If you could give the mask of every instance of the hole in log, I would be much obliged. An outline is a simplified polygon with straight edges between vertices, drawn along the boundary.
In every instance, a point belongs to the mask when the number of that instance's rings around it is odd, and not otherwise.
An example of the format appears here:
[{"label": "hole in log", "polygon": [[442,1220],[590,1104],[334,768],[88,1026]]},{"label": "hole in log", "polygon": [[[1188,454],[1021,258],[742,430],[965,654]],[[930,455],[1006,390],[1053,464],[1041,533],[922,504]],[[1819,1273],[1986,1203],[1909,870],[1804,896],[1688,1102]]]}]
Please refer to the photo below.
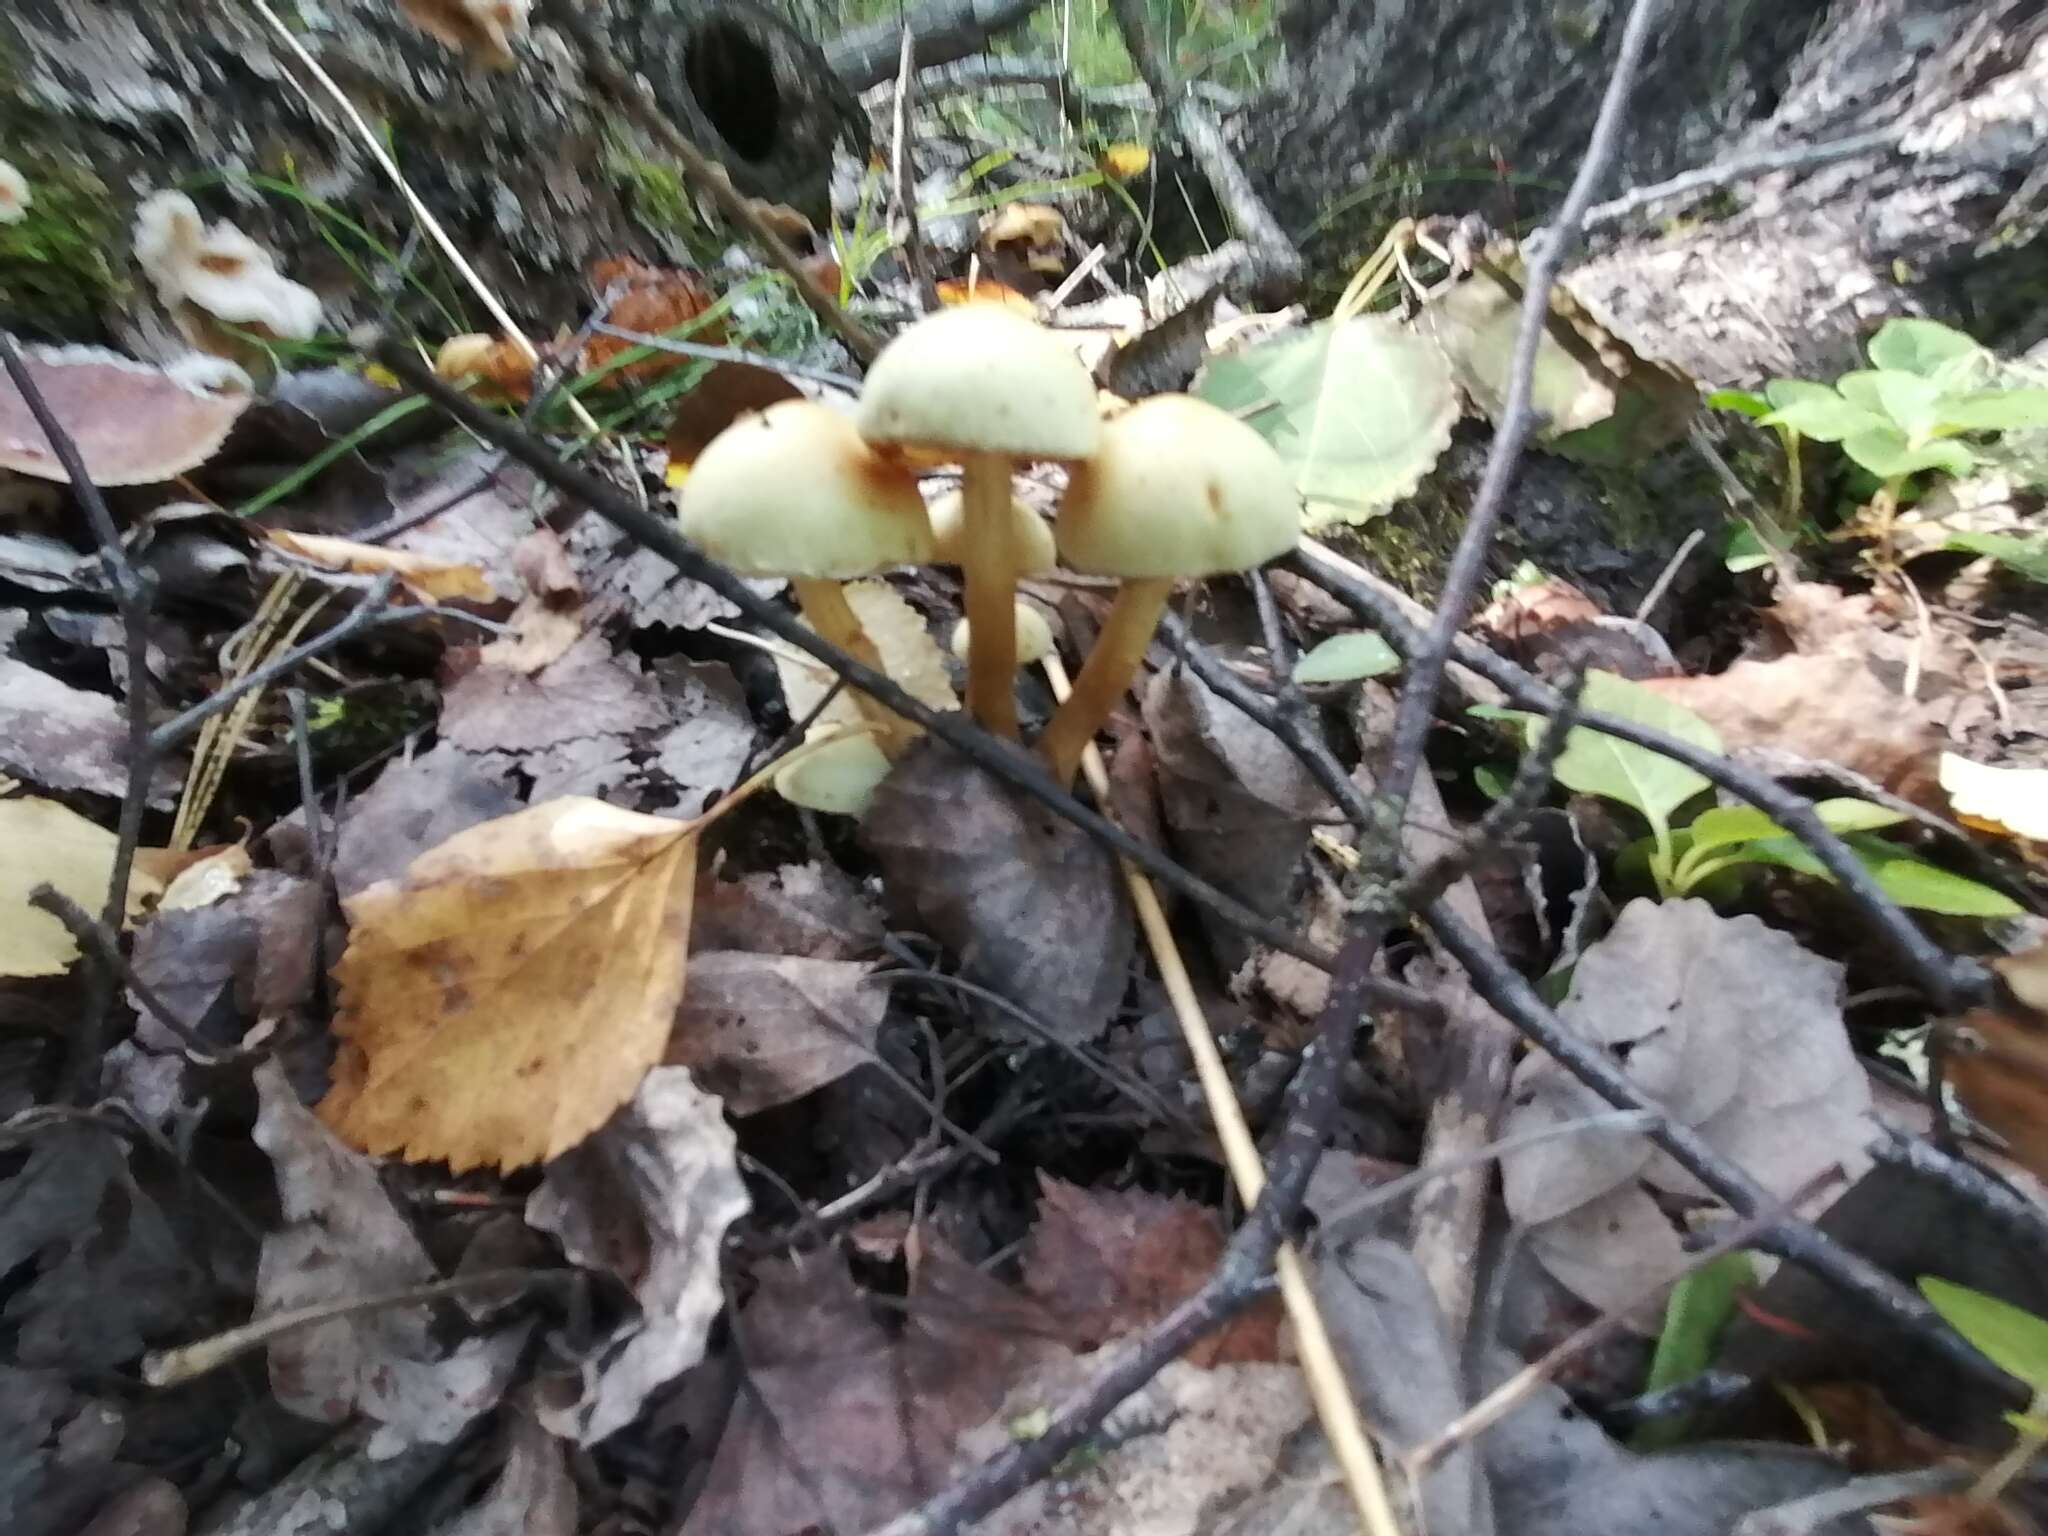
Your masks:
[{"label": "hole in log", "polygon": [[780,126],[781,100],[770,53],[740,24],[725,18],[713,18],[696,27],[689,38],[683,61],[685,82],[707,119],[729,146],[747,161],[762,161],[775,150]]}]

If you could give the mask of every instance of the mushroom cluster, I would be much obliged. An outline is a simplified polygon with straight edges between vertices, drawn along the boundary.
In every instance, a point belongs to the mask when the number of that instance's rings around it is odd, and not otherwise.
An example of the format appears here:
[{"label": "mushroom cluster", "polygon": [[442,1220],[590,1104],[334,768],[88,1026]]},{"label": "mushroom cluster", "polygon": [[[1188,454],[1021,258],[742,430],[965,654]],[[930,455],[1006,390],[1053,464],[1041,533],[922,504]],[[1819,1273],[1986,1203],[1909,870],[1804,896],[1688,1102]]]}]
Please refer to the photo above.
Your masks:
[{"label": "mushroom cluster", "polygon": [[[678,498],[683,532],[709,554],[747,575],[789,577],[803,612],[819,634],[872,664],[876,654],[837,584],[893,566],[930,561],[959,566],[965,618],[954,643],[967,666],[967,710],[986,730],[1014,740],[1019,734],[1015,682],[1021,656],[1051,643],[1034,611],[1015,603],[1017,581],[1056,566],[1120,580],[1119,591],[1096,644],[1037,744],[1059,783],[1071,783],[1085,749],[1131,684],[1176,581],[1252,569],[1295,548],[1300,528],[1299,498],[1285,464],[1260,434],[1213,406],[1184,395],[1153,396],[1104,422],[1089,373],[1055,335],[1005,307],[971,304],[939,311],[904,330],[876,359],[852,419],[809,401],[791,401],[742,418],[712,442],[692,467]],[[1061,463],[1070,477],[1052,531],[1013,495],[1013,471],[1032,461]],[[960,490],[926,508],[915,483],[918,471],[950,464],[961,469]],[[886,753],[902,741],[901,722],[863,695],[862,707]]]}]

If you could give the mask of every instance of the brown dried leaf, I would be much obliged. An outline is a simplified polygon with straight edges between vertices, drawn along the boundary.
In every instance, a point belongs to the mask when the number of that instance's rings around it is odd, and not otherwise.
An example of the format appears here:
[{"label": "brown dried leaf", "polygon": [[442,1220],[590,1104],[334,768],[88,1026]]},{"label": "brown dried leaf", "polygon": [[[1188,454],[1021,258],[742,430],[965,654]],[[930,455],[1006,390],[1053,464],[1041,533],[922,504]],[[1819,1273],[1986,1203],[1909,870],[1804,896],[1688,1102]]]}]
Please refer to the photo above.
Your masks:
[{"label": "brown dried leaf", "polygon": [[703,1490],[679,1536],[787,1536],[804,1530],[861,1531],[885,1522],[946,1485],[956,1436],[994,1413],[1009,1382],[1036,1360],[1059,1354],[1038,1336],[1046,1321],[1038,1309],[925,1238],[900,1331],[884,1329],[836,1255],[813,1256],[801,1267],[772,1261],[756,1268],[757,1289],[732,1326],[749,1383],[728,1420]]},{"label": "brown dried leaf", "polygon": [[858,885],[834,864],[806,863],[747,875],[734,882],[707,874],[699,886],[692,933],[693,947],[699,950],[741,950],[814,959],[849,960],[875,951],[885,933],[882,923],[864,902]]},{"label": "brown dried leaf", "polygon": [[[1115,861],[1073,826],[961,763],[951,752],[921,741],[906,754],[878,789],[862,828],[863,840],[881,865],[890,898],[959,958],[963,975],[1025,1009],[1062,1038],[1081,1041],[1099,1033],[1124,993],[1135,935]],[[985,1026],[1014,1038],[1019,1026],[995,1008],[979,1008]]]},{"label": "brown dried leaf", "polygon": [[529,675],[515,667],[489,664],[476,668],[456,682],[444,695],[440,724],[441,738],[470,751],[522,754],[592,737],[620,738],[669,723],[658,689],[631,660],[615,653],[602,634],[585,633],[565,654]]},{"label": "brown dried leaf", "polygon": [[[124,796],[127,781],[127,727],[121,705],[109,696],[75,689],[56,678],[10,658],[0,657],[0,772],[51,790],[79,790],[113,799]],[[150,805],[163,808],[171,805],[178,784],[174,771],[161,765],[150,785]]]},{"label": "brown dried leaf", "polygon": [[[161,370],[108,351],[90,347],[28,346],[19,349],[39,393],[76,447],[94,484],[109,487],[162,482],[194,469],[213,456],[252,397],[247,393],[215,393],[192,387]],[[67,482],[69,477],[10,377],[0,373],[0,467],[45,480]]]},{"label": "brown dried leaf", "polygon": [[[288,1410],[318,1421],[339,1423],[359,1412],[380,1424],[369,1454],[385,1457],[414,1443],[447,1443],[496,1402],[511,1378],[529,1325],[522,1323],[490,1337],[471,1337],[444,1357],[433,1339],[431,1312],[423,1305],[362,1311],[277,1336],[269,1348],[271,1388]],[[440,1278],[423,1246],[385,1192],[372,1162],[344,1146],[302,1106],[277,1061],[266,1061],[254,1074],[262,1106],[254,1137],[273,1162],[286,1227],[264,1238],[257,1279],[258,1314],[399,1289]]]},{"label": "brown dried leaf", "polygon": [[351,802],[337,837],[332,871],[338,893],[347,898],[376,883],[397,877],[416,856],[473,826],[509,814],[521,804],[504,771],[443,742],[422,755],[389,765],[365,794]]},{"label": "brown dried leaf", "polygon": [[696,951],[690,958],[690,981],[663,1059],[669,1064],[688,1067],[706,1088],[724,1099],[731,1113],[742,1117],[797,1098],[871,1060],[888,1001],[887,989],[871,981],[871,964],[728,951]]},{"label": "brown dried leaf", "polygon": [[[80,951],[69,930],[56,918],[29,905],[29,897],[45,883],[96,916],[108,899],[117,837],[54,801],[31,797],[0,800],[0,846],[7,850],[0,862],[0,977],[59,976],[75,962]],[[139,869],[130,876],[130,916],[162,887]]]},{"label": "brown dried leaf", "polygon": [[340,991],[334,1029],[342,1045],[320,1116],[352,1143],[372,1152],[445,1159],[457,1170],[492,1162],[505,1170],[558,1155],[594,1132],[635,1090],[663,1049],[682,992],[697,840],[693,827],[572,796],[468,829],[413,861],[402,878],[373,885],[346,902],[351,940],[335,972]]},{"label": "brown dried leaf", "polygon": [[596,1136],[551,1163],[525,1214],[534,1227],[556,1234],[572,1262],[611,1275],[630,1290],[640,1311],[588,1351],[578,1365],[579,1383],[571,1401],[543,1406],[542,1420],[552,1432],[583,1444],[595,1443],[635,1419],[648,1395],[702,1360],[707,1334],[724,1306],[719,1258],[726,1231],[750,1206],[736,1164],[736,1141],[716,1098],[698,1089],[685,1068],[657,1067],[644,1078],[631,1104]]},{"label": "brown dried leaf", "polygon": [[431,1536],[577,1536],[578,1495],[561,1442],[546,1430],[525,1403],[507,1417],[503,1434],[504,1461],[485,1497],[458,1516],[435,1527]]},{"label": "brown dried leaf", "polygon": [[[659,336],[698,317],[711,308],[716,298],[698,274],[679,269],[654,267],[629,258],[612,258],[594,263],[588,276],[598,293],[614,292],[607,319],[614,327]],[[641,361],[625,365],[607,376],[613,384],[642,383],[689,364],[681,355],[656,353]],[[612,335],[592,336],[583,349],[583,367],[594,371],[637,345]],[[688,333],[693,340],[717,341],[724,329],[715,322]]]},{"label": "brown dried leaf", "polygon": [[[235,1012],[215,1038],[224,1047],[240,1040],[243,1019],[277,1018],[312,996],[316,928],[321,918],[321,896],[312,883],[272,870],[252,872],[237,890],[215,902],[188,909],[159,910],[138,935],[131,962],[136,977],[184,1023],[205,1033],[208,1016],[230,987],[234,989]],[[157,1052],[179,1050],[180,1043],[139,999],[131,999],[139,1017],[135,1039]]]},{"label": "brown dried leaf", "polygon": [[[1579,1036],[1605,1049],[1644,1092],[1773,1192],[1789,1194],[1832,1166],[1858,1173],[1869,1134],[1870,1087],[1849,1043],[1840,1008],[1841,968],[1752,916],[1723,917],[1702,900],[1637,901],[1624,908],[1610,933],[1581,955],[1560,1014]],[[1651,1243],[1647,1224],[1665,1222],[1641,1185],[1689,1198],[1705,1198],[1703,1187],[1638,1134],[1599,1132],[1549,1139],[1502,1157],[1503,1191],[1511,1216],[1530,1227],[1535,1250],[1555,1276],[1596,1306],[1618,1303],[1646,1273],[1674,1279],[1683,1263],[1677,1243]],[[1517,1067],[1503,1136],[1511,1137],[1589,1118],[1607,1108],[1548,1055],[1532,1054]]]},{"label": "brown dried leaf", "polygon": [[2037,1176],[2048,1180],[2048,943],[2025,952],[1991,961],[2010,995],[1998,1004],[1971,1010],[1957,1025],[1947,1026],[1946,1076],[1966,1109],[2006,1139],[2012,1157]]},{"label": "brown dried leaf", "polygon": [[265,535],[276,547],[326,569],[364,575],[393,574],[405,590],[422,601],[436,603],[462,600],[487,603],[499,597],[478,567],[467,564],[448,564],[417,553],[335,537],[294,533],[279,529],[265,529]]},{"label": "brown dried leaf", "polygon": [[[1024,1257],[1023,1288],[1059,1323],[1062,1341],[1084,1352],[1150,1325],[1203,1285],[1224,1251],[1225,1239],[1216,1213],[1182,1196],[1167,1197],[1140,1190],[1083,1189],[1040,1172],[1040,1211]],[[1223,1330],[1206,1336],[1185,1358],[1200,1366],[1278,1359],[1279,1309],[1271,1300],[1239,1315]]]},{"label": "brown dried leaf", "polygon": [[1642,685],[1694,711],[1713,726],[1730,752],[1755,749],[1840,765],[1920,804],[1939,810],[1947,804],[1938,782],[1937,761],[1945,739],[1925,707],[1908,700],[1860,654],[1786,655],[1770,661],[1742,661],[1709,676],[1644,678]]},{"label": "brown dried leaf", "polygon": [[782,374],[752,363],[718,362],[677,403],[666,438],[671,467],[692,464],[708,443],[743,414],[761,411],[781,401],[802,398],[801,392]]}]

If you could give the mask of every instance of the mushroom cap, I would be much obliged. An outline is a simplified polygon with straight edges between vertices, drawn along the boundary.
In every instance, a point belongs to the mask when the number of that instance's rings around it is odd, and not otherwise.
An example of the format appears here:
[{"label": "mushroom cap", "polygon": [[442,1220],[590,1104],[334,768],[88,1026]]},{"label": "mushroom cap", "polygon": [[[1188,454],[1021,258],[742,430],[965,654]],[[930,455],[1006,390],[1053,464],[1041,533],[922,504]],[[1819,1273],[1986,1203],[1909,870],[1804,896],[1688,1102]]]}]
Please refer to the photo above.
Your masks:
[{"label": "mushroom cap", "polygon": [[1300,534],[1300,501],[1288,468],[1262,436],[1227,413],[1192,397],[1165,394],[1144,400],[1106,425],[1101,449],[1093,459],[1073,468],[1054,531],[1061,555],[1077,571],[1123,578],[1172,579],[1248,570],[1295,548]]},{"label": "mushroom cap", "polygon": [[[176,375],[97,347],[24,345],[19,350],[39,393],[73,442],[94,485],[109,487],[158,483],[191,470],[212,457],[251,400],[247,377],[234,368],[204,376],[199,368],[182,367]],[[61,483],[69,477],[24,399],[7,376],[0,373],[0,468]]]},{"label": "mushroom cap", "polygon": [[[1052,531],[1043,519],[1019,499],[1011,498],[1010,551],[1013,571],[1019,575],[1040,575],[1052,570],[1058,559]],[[957,486],[931,502],[929,513],[934,539],[932,563],[957,566],[963,565],[964,496]]]},{"label": "mushroom cap", "polygon": [[280,339],[309,339],[318,332],[322,317],[322,305],[315,292],[281,275],[270,252],[234,225],[222,220],[207,229],[190,197],[168,191],[151,197],[138,209],[134,241],[136,258],[169,309],[187,303],[220,321],[248,328],[259,328]]},{"label": "mushroom cap", "polygon": [[1093,454],[1101,435],[1092,380],[1073,352],[1048,330],[995,304],[973,303],[940,310],[911,325],[885,347],[868,372],[856,419],[861,435],[871,444],[911,449],[941,449],[955,456],[980,452],[1027,460],[1079,460]]},{"label": "mushroom cap", "polygon": [[[1029,666],[1041,660],[1054,650],[1054,637],[1049,623],[1036,607],[1024,602],[1014,604],[1016,632],[1016,659],[1019,666]],[[964,617],[955,624],[949,640],[949,649],[963,661],[967,659],[971,644],[971,623]]]},{"label": "mushroom cap", "polygon": [[848,420],[823,404],[802,400],[783,402],[739,419],[710,443],[691,468],[678,497],[682,532],[709,554],[741,574],[845,580],[894,566],[929,561],[932,545],[930,525],[913,474],[870,451]]}]

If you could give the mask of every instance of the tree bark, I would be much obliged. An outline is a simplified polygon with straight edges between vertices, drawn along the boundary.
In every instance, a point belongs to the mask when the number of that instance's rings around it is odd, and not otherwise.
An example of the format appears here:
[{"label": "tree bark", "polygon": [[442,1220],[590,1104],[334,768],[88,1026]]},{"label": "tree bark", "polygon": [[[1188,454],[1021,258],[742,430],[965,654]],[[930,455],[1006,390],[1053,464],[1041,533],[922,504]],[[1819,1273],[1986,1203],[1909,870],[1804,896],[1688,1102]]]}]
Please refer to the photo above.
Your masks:
[{"label": "tree bark", "polygon": [[[411,218],[330,104],[240,0],[11,0],[0,8],[0,146],[29,179],[36,201],[25,224],[0,227],[0,323],[80,337],[98,328],[147,351],[155,339],[133,319],[147,293],[130,264],[128,221],[143,195],[183,185],[211,216],[228,216],[278,253],[287,272],[321,292],[332,322],[375,312],[392,300],[424,308],[423,289],[456,315],[476,316],[427,248],[412,250],[403,278],[391,260],[415,238]],[[708,242],[670,162],[589,92],[558,36],[538,27],[504,74],[474,68],[404,21],[394,0],[330,0],[295,13],[303,42],[380,132],[409,180],[515,311],[553,324],[578,305],[584,268],[595,258],[624,254],[675,259]],[[726,165],[742,191],[824,215],[832,138],[859,121],[853,100],[810,40],[749,0],[636,0],[620,6],[610,33],[686,134]]]}]

